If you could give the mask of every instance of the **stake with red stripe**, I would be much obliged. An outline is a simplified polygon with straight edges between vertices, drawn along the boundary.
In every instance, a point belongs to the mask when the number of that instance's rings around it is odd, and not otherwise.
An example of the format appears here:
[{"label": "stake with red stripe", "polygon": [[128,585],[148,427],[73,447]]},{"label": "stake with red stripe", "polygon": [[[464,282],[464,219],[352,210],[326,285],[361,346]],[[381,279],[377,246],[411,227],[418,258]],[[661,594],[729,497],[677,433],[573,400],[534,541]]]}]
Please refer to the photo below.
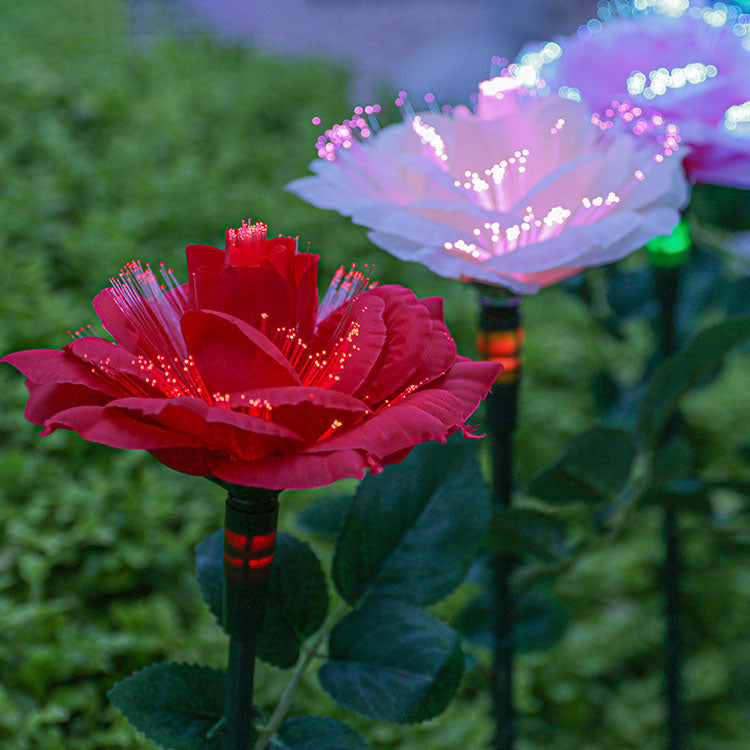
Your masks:
[{"label": "stake with red stripe", "polygon": [[230,638],[225,709],[225,727],[224,750],[249,750],[252,736],[254,664],[257,639],[263,620],[267,587],[273,562],[278,511],[278,492],[253,488],[231,487],[226,502],[224,541],[224,626]]}]

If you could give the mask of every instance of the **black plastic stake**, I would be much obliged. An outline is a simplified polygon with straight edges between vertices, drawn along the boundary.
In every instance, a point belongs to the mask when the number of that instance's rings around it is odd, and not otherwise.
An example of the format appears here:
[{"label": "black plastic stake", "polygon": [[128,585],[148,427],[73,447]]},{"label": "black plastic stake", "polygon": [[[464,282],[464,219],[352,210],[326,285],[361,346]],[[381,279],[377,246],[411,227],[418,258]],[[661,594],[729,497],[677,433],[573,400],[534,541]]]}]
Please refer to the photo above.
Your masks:
[{"label": "black plastic stake", "polygon": [[[517,402],[520,374],[520,350],[523,339],[519,307],[520,299],[497,290],[482,290],[480,301],[480,316],[477,348],[484,359],[503,362],[505,368],[492,388],[486,400],[486,423],[491,443],[493,475],[492,496],[494,508],[511,507],[513,487],[513,437],[517,420]],[[511,555],[495,554],[491,561],[493,596],[492,627],[494,638],[494,654],[491,679],[491,692],[496,729],[491,745],[498,750],[513,750],[516,735],[515,714],[513,702],[513,635],[514,603],[510,580],[515,561]]]},{"label": "black plastic stake", "polygon": [[[666,634],[664,648],[664,663],[665,693],[667,705],[667,750],[683,750],[685,738],[685,724],[682,691],[682,665],[684,637],[681,609],[681,582],[682,574],[681,545],[678,516],[674,508],[668,506],[664,511],[662,530],[664,549],[664,561],[662,573],[662,586],[666,624]],[[659,339],[660,359],[665,360],[678,352],[678,341],[676,323],[677,300],[679,295],[681,272],[680,264],[665,267],[655,266],[654,271],[654,293],[660,305],[660,332]],[[665,426],[662,442],[668,440],[679,428],[679,416]]]},{"label": "black plastic stake", "polygon": [[258,489],[243,488],[243,497],[236,497],[231,491],[226,501],[224,555],[224,626],[230,637],[225,706],[224,750],[249,750],[254,736],[253,719],[253,687],[256,644],[263,620],[267,587],[273,561],[278,511],[278,492]]},{"label": "black plastic stake", "polygon": [[[680,546],[679,519],[675,509],[669,505],[664,512],[662,532],[664,547],[664,561],[661,584],[664,600],[666,627],[664,650],[665,695],[667,706],[667,750],[683,750],[686,734],[682,688],[682,658],[684,643],[681,597],[682,564]],[[654,293],[660,307],[658,358],[663,361],[675,355],[679,347],[677,328],[677,309],[683,265],[689,260],[691,244],[689,224],[683,219],[674,229],[671,235],[654,238],[647,246],[654,273]],[[680,430],[680,415],[675,413],[665,427],[659,441],[662,446]]]}]

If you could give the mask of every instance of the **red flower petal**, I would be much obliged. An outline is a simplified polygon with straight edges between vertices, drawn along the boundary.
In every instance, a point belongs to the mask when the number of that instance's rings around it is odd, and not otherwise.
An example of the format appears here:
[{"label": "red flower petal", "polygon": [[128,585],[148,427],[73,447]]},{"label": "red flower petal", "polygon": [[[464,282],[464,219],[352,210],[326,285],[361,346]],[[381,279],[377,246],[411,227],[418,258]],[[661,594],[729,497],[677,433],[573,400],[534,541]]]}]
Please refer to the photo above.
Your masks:
[{"label": "red flower petal", "polygon": [[251,463],[246,463],[217,458],[210,463],[213,476],[231,483],[273,489],[308,489],[325,485],[346,478],[362,479],[369,466],[365,458],[360,452],[352,450],[344,450],[333,453],[300,453],[287,456],[269,458]]},{"label": "red flower petal", "polygon": [[127,398],[111,402],[106,408],[107,414],[116,411],[132,417],[154,423],[165,429],[197,438],[205,445],[243,460],[255,460],[275,452],[297,450],[306,443],[293,429],[259,417],[231,410],[221,406],[212,406],[199,399],[184,396],[176,398],[150,399]]},{"label": "red flower petal", "polygon": [[66,351],[39,349],[41,350],[28,350],[12,353],[4,357],[0,361],[9,363],[25,375],[29,380],[39,384],[61,382],[79,384],[95,389],[112,396],[121,395],[122,391],[106,381],[99,375],[93,372],[91,366],[83,362],[70,352]]},{"label": "red flower petal", "polygon": [[398,392],[408,383],[420,364],[432,337],[432,328],[430,316],[426,308],[409,289],[395,285],[375,287],[360,297],[362,301],[379,297],[384,303],[383,317],[386,325],[387,337],[378,365],[378,370],[361,391],[363,399],[370,404],[376,404]]},{"label": "red flower petal", "polygon": [[419,300],[427,309],[432,319],[437,321],[444,322],[444,300],[440,297],[430,297],[428,298],[423,298]]},{"label": "red flower petal", "polygon": [[50,419],[60,412],[75,406],[101,406],[112,400],[111,395],[107,395],[99,390],[93,390],[83,385],[67,382],[50,382],[42,384],[27,381],[27,385],[30,395],[25,408],[25,416],[28,421],[42,426]]},{"label": "red flower petal", "polygon": [[457,351],[455,343],[442,320],[432,318],[432,333],[429,343],[424,351],[421,362],[413,376],[410,383],[417,384],[421,387],[448,372],[456,360]]},{"label": "red flower petal", "polygon": [[104,366],[110,369],[140,380],[144,380],[144,375],[135,355],[124,347],[99,337],[87,336],[86,337],[74,340],[64,346],[63,351],[74,355],[84,366],[99,367]]},{"label": "red flower petal", "polygon": [[201,271],[205,271],[209,273],[216,273],[220,272],[224,265],[225,251],[215,247],[206,245],[188,245],[186,248],[186,257],[188,273],[188,284],[187,282],[189,307],[193,310],[196,306],[196,296],[195,292],[196,282],[196,277]]},{"label": "red flower petal", "polygon": [[300,385],[300,379],[290,363],[281,353],[263,334],[237,318],[218,312],[196,310],[184,313],[181,323],[182,331],[188,352],[193,356],[199,371],[210,393],[227,394],[251,388],[285,385]]},{"label": "red flower petal", "polygon": [[313,381],[314,385],[333,388],[344,393],[353,394],[366,382],[381,356],[386,341],[387,331],[383,316],[385,304],[381,297],[363,295],[350,303],[342,305],[331,313],[319,326],[311,346],[315,350],[325,349],[329,367],[322,370],[323,378]]},{"label": "red flower petal", "polygon": [[93,307],[102,325],[122,347],[132,352],[138,352],[140,338],[137,330],[115,302],[112,289],[106,288],[96,295],[93,301]]},{"label": "red flower petal", "polygon": [[75,383],[114,397],[135,393],[147,393],[152,390],[145,382],[145,376],[136,362],[134,355],[112,342],[96,337],[87,336],[73,341],[63,347],[63,351],[53,350],[28,350],[10,354],[1,360],[14,366],[35,383]]},{"label": "red flower petal", "polygon": [[370,409],[360,400],[339,391],[320,388],[301,387],[287,387],[267,388],[232,394],[230,401],[231,408],[239,408],[255,400],[264,401],[272,405],[269,417],[274,423],[285,425],[293,429],[308,443],[316,440],[331,428],[336,429],[334,422],[339,421],[339,427],[344,426],[370,413]]},{"label": "red flower petal", "polygon": [[406,449],[424,441],[437,440],[443,441],[458,428],[463,427],[465,421],[476,409],[480,401],[487,393],[502,368],[495,362],[475,362],[460,356],[456,363],[447,374],[421,390],[417,390],[397,400],[393,405],[383,409],[352,429],[343,431],[306,449],[306,453],[349,449],[362,450],[375,459]]},{"label": "red flower petal", "polygon": [[225,257],[225,251],[219,248],[213,246],[197,244],[191,244],[186,247],[186,257],[188,273],[188,278],[191,279],[198,272],[202,270],[213,272],[218,272],[224,267]]},{"label": "red flower petal", "polygon": [[151,449],[167,447],[198,446],[201,442],[193,436],[177,433],[133,418],[116,410],[108,412],[102,406],[76,406],[60,412],[46,422],[45,429],[41,434],[46,435],[59,428],[73,430],[86,440],[122,449]]},{"label": "red flower petal", "polygon": [[318,304],[317,275],[317,264],[320,256],[306,253],[297,255],[295,259],[295,272],[294,283],[296,287],[296,318],[299,334],[303,340],[308,341],[312,339],[313,335]]},{"label": "red flower petal", "polygon": [[218,462],[225,461],[228,457],[220,452],[206,448],[178,447],[180,448],[166,448],[150,450],[151,455],[166,466],[184,474],[207,477],[216,476],[214,465]]},{"label": "red flower petal", "polygon": [[[203,271],[196,275],[194,289],[196,307],[225,313],[239,319],[260,330],[267,329],[271,334],[279,327],[295,328],[294,301],[291,290],[283,277],[274,270],[266,268],[237,266],[224,269],[218,273]],[[265,321],[261,316],[266,315]]]},{"label": "red flower petal", "polygon": [[264,253],[261,257],[263,263],[268,265],[276,270],[281,276],[287,280],[291,287],[294,285],[295,275],[294,269],[298,243],[296,238],[282,237],[270,238],[265,241]]}]

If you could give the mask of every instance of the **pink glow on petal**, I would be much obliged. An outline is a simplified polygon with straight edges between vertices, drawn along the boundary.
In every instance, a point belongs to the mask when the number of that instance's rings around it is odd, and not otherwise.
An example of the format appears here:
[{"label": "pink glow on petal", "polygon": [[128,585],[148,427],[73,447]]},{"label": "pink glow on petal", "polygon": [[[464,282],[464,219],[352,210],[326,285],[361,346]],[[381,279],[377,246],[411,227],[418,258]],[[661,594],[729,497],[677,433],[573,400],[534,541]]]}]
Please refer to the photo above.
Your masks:
[{"label": "pink glow on petal", "polygon": [[[750,184],[750,128],[739,138],[728,140],[724,117],[729,108],[750,100],[750,16],[731,3],[692,3],[687,0],[640,0],[634,4],[600,4],[601,21],[590,22],[576,35],[543,45],[532,44],[523,49],[512,69],[515,76],[522,69],[528,74],[527,86],[533,87],[544,78],[553,92],[573,91],[595,111],[602,113],[611,101],[629,99],[643,113],[632,112],[621,116],[622,121],[635,123],[641,117],[648,117],[648,108],[653,105],[662,112],[663,122],[653,119],[650,123],[658,129],[668,121],[679,127],[682,144],[691,148],[683,163],[691,180],[749,188]],[[545,54],[550,44],[555,44],[560,52],[553,56]],[[667,143],[663,154],[666,158],[677,149]],[[649,130],[640,129],[635,135],[645,135]]]},{"label": "pink glow on petal", "polygon": [[[681,131],[667,116],[641,104],[623,100],[612,102],[593,118],[585,105],[569,99],[527,95],[516,77],[506,72],[482,84],[477,112],[458,106],[448,114],[433,111],[411,114],[405,98],[402,107],[406,122],[384,128],[370,138],[366,149],[348,151],[346,160],[317,170],[318,176],[301,179],[291,188],[315,204],[337,209],[373,230],[372,239],[402,259],[421,261],[443,276],[473,278],[526,292],[568,276],[578,269],[609,262],[637,248],[665,223],[677,220],[678,210],[687,200],[687,187],[681,167]],[[560,55],[559,46],[552,45],[545,54]]]}]

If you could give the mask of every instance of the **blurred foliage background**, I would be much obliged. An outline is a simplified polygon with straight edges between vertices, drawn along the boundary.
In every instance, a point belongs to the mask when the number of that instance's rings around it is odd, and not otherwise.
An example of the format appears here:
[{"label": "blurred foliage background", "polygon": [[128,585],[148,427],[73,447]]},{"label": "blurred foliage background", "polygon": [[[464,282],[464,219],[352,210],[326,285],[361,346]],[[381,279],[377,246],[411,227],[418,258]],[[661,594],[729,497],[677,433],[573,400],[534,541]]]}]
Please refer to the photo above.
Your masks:
[{"label": "blurred foliage background", "polygon": [[[284,191],[285,183],[306,173],[317,133],[310,116],[332,123],[348,113],[346,74],[323,61],[291,61],[258,55],[244,48],[214,46],[208,39],[162,40],[138,49],[128,42],[125,3],[109,1],[39,0],[0,5],[0,199],[0,354],[23,348],[56,348],[68,340],[66,330],[95,321],[89,300],[132,257],[174,265],[178,276],[184,276],[183,247],[192,241],[223,245],[223,230],[248,217],[266,221],[272,232],[296,235],[322,256],[322,284],[340,263],[375,262],[377,279],[409,285],[420,295],[445,295],[448,323],[464,354],[472,354],[477,301],[473,290],[387,256],[368,243],[365,232],[337,214],[315,210]],[[222,523],[222,492],[208,482],[175,474],[144,454],[113,451],[61,431],[42,440],[22,416],[26,391],[17,373],[3,366],[0,378],[0,746],[9,750],[152,748],[107,703],[105,691],[129,673],[161,658],[224,665],[226,642],[201,602],[193,574],[193,546]],[[521,713],[521,750],[660,748],[664,716],[660,696],[661,603],[656,589],[661,555],[657,510],[645,508],[621,540],[582,562],[555,583],[555,592],[569,613],[568,629],[554,647],[520,655],[516,699]],[[750,581],[737,562],[740,551],[720,530],[739,522],[736,494],[713,496],[711,509],[684,516],[688,647],[686,679],[692,749],[727,750],[746,746],[748,640]],[[654,342],[646,320],[629,320],[620,339],[607,335],[580,298],[554,287],[526,301],[527,356],[518,447],[521,480],[555,459],[568,439],[597,419],[594,382],[604,368],[623,384],[639,377]],[[299,711],[337,714],[358,728],[378,748],[397,750],[482,748],[491,732],[483,689],[486,658],[480,651],[458,699],[444,716],[420,726],[400,729],[345,715],[309,679],[299,695]],[[685,401],[684,407],[708,472],[739,477],[743,469],[736,447],[749,444],[746,355],[737,352],[720,378]],[[262,709],[272,706],[284,684],[283,671],[261,667],[257,700]],[[317,493],[285,493],[281,528],[293,528],[293,515]],[[467,591],[437,608],[451,620]],[[724,218],[711,192],[700,210]],[[646,263],[641,252],[626,262],[635,269]],[[729,218],[748,209],[744,198]]]}]

